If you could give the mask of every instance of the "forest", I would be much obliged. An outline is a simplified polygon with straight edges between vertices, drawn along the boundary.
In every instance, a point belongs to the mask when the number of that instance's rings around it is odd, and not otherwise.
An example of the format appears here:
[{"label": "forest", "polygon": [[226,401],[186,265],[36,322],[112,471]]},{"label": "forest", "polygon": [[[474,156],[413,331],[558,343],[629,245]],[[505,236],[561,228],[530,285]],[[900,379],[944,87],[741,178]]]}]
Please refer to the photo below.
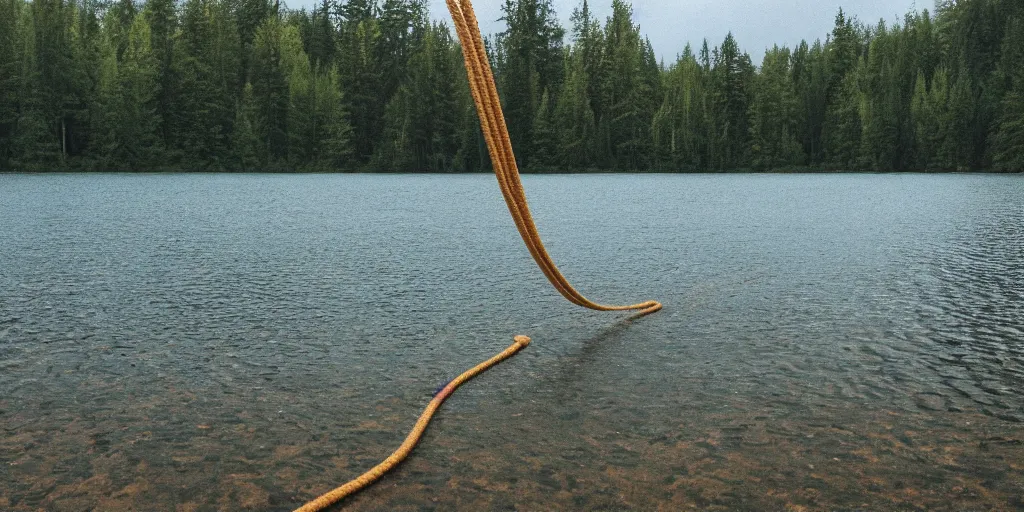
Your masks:
[{"label": "forest", "polygon": [[[466,81],[459,43],[446,23],[431,20],[424,0],[326,0],[311,9],[290,9],[272,0],[0,0],[0,171],[469,172],[489,170],[490,164]],[[677,49],[674,62],[659,61],[625,0],[612,0],[611,15],[599,21],[584,0],[572,12],[570,27],[562,27],[550,0],[503,0],[505,31],[488,37],[487,45],[519,164],[524,172],[933,171],[1021,171],[1024,167],[1024,3],[1019,0],[938,0],[934,9],[908,12],[900,22],[865,23],[839,10],[832,31],[816,41],[767,49],[758,67],[730,33],[721,42]]]}]

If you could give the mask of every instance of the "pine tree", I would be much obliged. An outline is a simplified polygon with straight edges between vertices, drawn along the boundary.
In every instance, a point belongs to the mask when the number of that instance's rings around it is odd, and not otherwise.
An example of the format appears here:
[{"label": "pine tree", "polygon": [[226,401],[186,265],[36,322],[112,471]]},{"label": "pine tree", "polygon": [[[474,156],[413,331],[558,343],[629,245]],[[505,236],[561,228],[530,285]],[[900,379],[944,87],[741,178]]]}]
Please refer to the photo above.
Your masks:
[{"label": "pine tree", "polygon": [[285,168],[288,160],[289,141],[288,130],[290,95],[284,69],[282,69],[282,27],[277,17],[268,17],[256,32],[253,48],[251,79],[254,100],[257,107],[257,116],[256,131],[261,142],[261,160],[268,170]]},{"label": "pine tree", "polygon": [[584,62],[585,55],[580,47],[576,46],[567,51],[570,55],[566,60],[565,84],[562,92],[559,96],[552,115],[553,134],[551,138],[557,143],[553,163],[563,170],[584,170],[594,165],[591,159],[592,145],[596,130],[595,119],[588,94],[589,82]]},{"label": "pine tree", "polygon": [[410,172],[414,166],[414,151],[410,124],[411,96],[407,86],[403,85],[391,99],[385,109],[383,124],[383,140],[375,149],[373,165],[374,169],[381,171]]},{"label": "pine tree", "polygon": [[840,89],[830,105],[826,114],[822,133],[825,163],[828,168],[848,171],[860,170],[863,166],[860,150],[863,130],[862,119],[862,99],[857,72],[851,72],[846,76]]},{"label": "pine tree", "polygon": [[796,137],[796,123],[797,100],[790,74],[790,50],[776,46],[766,52],[760,73],[754,85],[754,98],[750,108],[751,153],[752,165],[755,170],[767,170],[804,164],[804,157],[801,146]]},{"label": "pine tree", "polygon": [[612,13],[605,26],[600,88],[603,117],[599,119],[598,152],[605,156],[606,166],[618,170],[645,170],[650,167],[651,149],[651,125],[659,104],[651,98],[658,93],[658,84],[652,83],[651,71],[659,69],[648,42],[640,37],[639,27],[634,25],[632,5],[620,0],[613,0]]},{"label": "pine tree", "polygon": [[857,67],[860,54],[860,44],[854,19],[848,17],[841,8],[836,16],[834,28],[831,34],[831,40],[827,43],[828,71],[827,99],[831,102],[834,97],[842,91],[844,81],[849,73],[853,72]]},{"label": "pine tree", "polygon": [[235,117],[236,91],[240,90],[238,72],[240,67],[239,44],[237,25],[226,4],[217,0],[187,0],[182,11],[179,34],[175,44],[172,71],[175,77],[174,106],[170,120],[174,146],[181,154],[183,159],[202,169],[222,170],[232,167],[232,154],[230,142]]},{"label": "pine tree", "polygon": [[1005,96],[1001,104],[1002,112],[993,140],[994,159],[996,170],[1011,172],[1024,172],[1024,91],[1022,87],[1012,91]]},{"label": "pine tree", "polygon": [[21,10],[24,4],[18,0],[0,0],[0,170],[8,169],[19,112],[19,99],[22,65],[22,56],[20,43],[22,39]]},{"label": "pine tree", "polygon": [[946,156],[947,160],[946,166],[953,170],[962,171],[970,170],[974,161],[976,148],[972,133],[976,120],[976,104],[972,81],[967,73],[961,71],[957,80],[953,83],[949,97],[949,111],[945,130],[947,135],[940,153]]},{"label": "pine tree", "polygon": [[[278,71],[284,76],[287,86],[287,154],[288,168],[296,170],[323,171],[345,168],[349,155],[350,128],[343,110],[336,70],[332,67],[314,66],[304,49],[298,27],[289,25],[280,28],[279,50],[280,56]],[[257,48],[263,48],[266,38],[262,27],[257,38]]]},{"label": "pine tree", "polygon": [[922,170],[946,170],[945,162],[940,153],[945,143],[946,137],[948,86],[945,69],[939,69],[933,75],[930,91],[927,86],[924,72],[919,72],[915,85],[915,90],[911,108],[915,131],[916,153],[917,158],[915,168]]},{"label": "pine tree", "polygon": [[[279,26],[274,25],[279,32],[276,52],[278,59],[269,61],[275,51],[264,46],[269,44],[266,31],[271,29],[265,25],[257,33],[256,47],[259,58],[255,61],[254,78],[267,79],[267,74],[272,73],[283,78],[284,91],[274,92],[269,89],[260,90],[267,95],[282,93],[286,99],[285,106],[264,104],[264,120],[275,108],[286,116],[282,123],[274,126],[286,136],[286,148],[275,155],[275,159],[287,159],[287,168],[301,169],[312,161],[314,148],[318,140],[319,130],[323,128],[316,111],[317,100],[313,65],[304,50],[302,41],[297,27],[289,25]],[[264,101],[268,98],[256,96]]]},{"label": "pine tree", "polygon": [[865,64],[860,70],[863,77],[863,100],[860,114],[863,125],[862,144],[861,154],[867,161],[870,170],[888,172],[901,170],[900,161],[901,152],[900,141],[900,120],[904,114],[900,100],[900,95],[896,65],[896,47],[898,43],[898,28],[890,32],[882,21],[875,32],[875,38],[871,43]]},{"label": "pine tree", "polygon": [[1006,91],[1000,103],[1000,113],[992,131],[991,142],[994,165],[997,170],[1023,172],[1024,168],[1024,65],[1024,7],[1020,13],[1009,20],[1001,51],[1001,61],[997,75]]},{"label": "pine tree", "polygon": [[[106,43],[103,48],[103,61],[100,82],[100,103],[102,107],[102,121],[99,125],[96,142],[101,150],[100,168],[106,170],[125,170],[148,169],[157,164],[160,143],[156,116],[157,100],[158,63],[151,47],[151,30],[144,17],[135,17],[127,34],[121,34],[114,30],[107,34]],[[121,43],[125,43],[123,51],[118,48]]]},{"label": "pine tree", "polygon": [[121,61],[125,52],[129,45],[130,34],[137,11],[136,7],[133,0],[117,0],[108,10],[104,17],[104,26],[107,37],[114,50],[114,56],[117,61]]},{"label": "pine tree", "polygon": [[[581,4],[574,10],[571,16],[572,27],[571,31],[574,47],[573,51],[580,61],[586,81],[585,97],[593,113],[595,121],[603,117],[603,109],[601,89],[604,82],[602,65],[604,46],[604,34],[600,22],[593,16],[587,0],[583,0]],[[593,164],[592,154],[590,159]]]},{"label": "pine tree", "polygon": [[310,29],[308,53],[313,66],[320,70],[329,70],[334,64],[336,50],[335,33],[335,28],[330,19],[330,5],[328,0],[323,0],[319,9],[313,12]]},{"label": "pine tree", "polygon": [[[381,37],[379,25],[377,19],[355,16],[362,10],[352,10],[351,21],[347,21],[339,39],[338,68],[340,74],[341,88],[345,93],[345,110],[349,113],[353,128],[354,157],[357,165],[364,166],[369,162],[381,138],[382,122],[384,107],[391,98],[381,94],[382,82],[381,72],[376,49]],[[350,0],[349,7],[354,3]]]},{"label": "pine tree", "polygon": [[532,129],[534,140],[532,151],[527,157],[528,166],[532,171],[547,171],[555,168],[557,147],[555,143],[555,131],[551,121],[551,111],[548,91],[544,91],[536,111]]},{"label": "pine tree", "polygon": [[317,170],[351,170],[355,168],[353,157],[352,142],[353,132],[348,115],[344,108],[343,94],[340,88],[340,80],[338,71],[336,66],[330,69],[323,70],[317,75],[315,84],[317,116],[322,127],[318,132],[318,141],[313,151],[311,167]]},{"label": "pine tree", "polygon": [[355,26],[362,22],[372,19],[376,10],[376,0],[345,0],[344,3],[338,2],[336,8],[337,15],[343,23],[351,26]]},{"label": "pine tree", "polygon": [[258,116],[252,85],[247,83],[243,90],[239,106],[236,110],[236,117],[233,127],[231,142],[233,154],[233,161],[231,168],[245,172],[252,172],[260,170],[262,153],[259,138],[256,132],[256,124]]},{"label": "pine tree", "polygon": [[74,136],[72,113],[76,102],[74,76],[75,68],[73,40],[73,24],[76,17],[74,6],[62,0],[34,0],[30,6],[30,29],[25,31],[25,36],[32,39],[32,46],[25,49],[34,53],[25,60],[26,68],[22,74],[24,85],[22,97],[26,98],[26,104],[22,110],[18,132],[22,131],[21,123],[25,123],[24,136],[18,146],[25,151],[22,160],[35,162],[34,168],[48,170],[65,168],[71,148],[69,142]]},{"label": "pine tree", "polygon": [[565,30],[559,26],[551,0],[506,0],[503,6],[503,18],[507,25],[507,30],[501,34],[498,43],[499,56],[497,64],[497,72],[503,107],[510,136],[520,165],[528,163],[527,155],[534,153],[533,143],[540,142],[533,134],[533,127],[544,90],[559,90],[563,79],[562,50]]},{"label": "pine tree", "polygon": [[710,165],[713,170],[733,170],[747,167],[749,163],[750,134],[749,123],[749,90],[754,72],[749,56],[740,52],[738,44],[730,32],[721,46],[713,51],[713,64],[710,74],[709,106],[711,111],[712,148],[710,152]]},{"label": "pine tree", "polygon": [[675,64],[666,72],[663,104],[655,115],[653,123],[653,140],[657,156],[661,162],[656,167],[660,170],[693,171],[707,170],[708,166],[707,140],[708,72],[698,61],[688,45]]},{"label": "pine tree", "polygon": [[172,142],[170,120],[174,103],[175,81],[172,66],[174,54],[174,36],[177,31],[177,18],[174,0],[146,0],[143,13],[150,27],[150,38],[153,53],[157,63],[157,77],[155,94],[157,98],[155,115],[163,145],[167,146]]},{"label": "pine tree", "polygon": [[446,24],[436,23],[431,29],[431,39],[436,42],[427,49],[431,55],[431,85],[430,90],[433,112],[431,116],[431,150],[428,159],[428,169],[435,171],[455,171],[455,158],[459,145],[458,127],[459,123],[459,102],[457,97],[460,93],[456,85],[459,81],[455,77],[464,77],[465,73],[457,64],[457,54],[462,53],[455,44],[450,31]]}]

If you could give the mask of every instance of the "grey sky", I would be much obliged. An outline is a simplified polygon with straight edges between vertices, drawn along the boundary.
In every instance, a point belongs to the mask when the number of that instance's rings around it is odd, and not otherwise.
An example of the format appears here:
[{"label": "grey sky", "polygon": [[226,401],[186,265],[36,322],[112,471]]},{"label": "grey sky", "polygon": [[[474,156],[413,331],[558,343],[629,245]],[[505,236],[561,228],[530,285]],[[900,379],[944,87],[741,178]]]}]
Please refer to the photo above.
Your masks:
[{"label": "grey sky", "polygon": [[[634,0],[634,21],[640,25],[641,32],[647,35],[659,57],[670,64],[689,42],[697,49],[705,36],[712,46],[720,44],[730,30],[755,63],[760,63],[765,49],[777,43],[793,47],[803,40],[823,39],[833,26],[835,16],[841,6],[847,12],[872,25],[882,18],[889,22],[899,19],[915,5],[912,0]],[[501,0],[475,0],[474,7],[480,20],[482,32],[486,34],[504,30],[504,23],[495,21],[501,16],[500,10]],[[563,25],[568,27],[571,12],[583,0],[552,0]],[[588,0],[596,16],[603,22],[610,13],[611,0]],[[448,14],[444,0],[430,0],[430,12],[434,19],[447,18]],[[920,0],[917,8],[932,7],[932,0]]]}]

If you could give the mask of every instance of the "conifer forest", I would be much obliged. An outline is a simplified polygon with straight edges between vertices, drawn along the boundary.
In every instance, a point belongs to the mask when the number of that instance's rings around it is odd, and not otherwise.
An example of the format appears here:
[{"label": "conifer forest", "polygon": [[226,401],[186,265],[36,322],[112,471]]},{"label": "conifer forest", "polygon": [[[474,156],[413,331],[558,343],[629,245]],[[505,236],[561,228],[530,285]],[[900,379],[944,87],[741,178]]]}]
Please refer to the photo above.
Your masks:
[{"label": "conifer forest", "polygon": [[[473,172],[491,168],[466,80],[459,43],[448,23],[431,19],[424,0],[325,0],[310,9],[292,9],[269,0],[0,0],[0,171],[74,171]],[[506,31],[488,36],[487,44],[519,166],[526,172],[913,171],[1021,171],[1024,167],[1024,3],[1020,0],[939,0],[933,9],[908,12],[900,22],[859,20],[839,10],[831,33],[793,48],[774,46],[755,59],[740,49],[734,36],[667,51],[674,59],[659,60],[625,0],[612,0],[611,15],[600,21],[582,0],[562,27],[550,0],[502,0]]]}]

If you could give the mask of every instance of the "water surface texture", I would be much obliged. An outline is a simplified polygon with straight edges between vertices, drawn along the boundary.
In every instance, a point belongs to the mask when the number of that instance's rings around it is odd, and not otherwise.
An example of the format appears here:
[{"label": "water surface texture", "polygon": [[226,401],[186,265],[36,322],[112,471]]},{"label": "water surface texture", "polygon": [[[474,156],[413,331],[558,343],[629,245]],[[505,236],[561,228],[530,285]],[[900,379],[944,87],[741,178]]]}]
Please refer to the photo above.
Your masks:
[{"label": "water surface texture", "polygon": [[346,502],[351,510],[1015,510],[1024,506],[1024,177],[981,175],[628,175],[530,176],[524,180],[544,242],[567,276],[588,297],[606,303],[663,302],[666,310],[630,324],[620,314],[583,311],[558,296],[529,257],[512,224],[493,176],[273,175],[0,175],[0,511],[287,510],[363,472],[396,448],[437,387],[527,333],[535,344],[461,389],[445,406],[410,459],[378,484]]}]

